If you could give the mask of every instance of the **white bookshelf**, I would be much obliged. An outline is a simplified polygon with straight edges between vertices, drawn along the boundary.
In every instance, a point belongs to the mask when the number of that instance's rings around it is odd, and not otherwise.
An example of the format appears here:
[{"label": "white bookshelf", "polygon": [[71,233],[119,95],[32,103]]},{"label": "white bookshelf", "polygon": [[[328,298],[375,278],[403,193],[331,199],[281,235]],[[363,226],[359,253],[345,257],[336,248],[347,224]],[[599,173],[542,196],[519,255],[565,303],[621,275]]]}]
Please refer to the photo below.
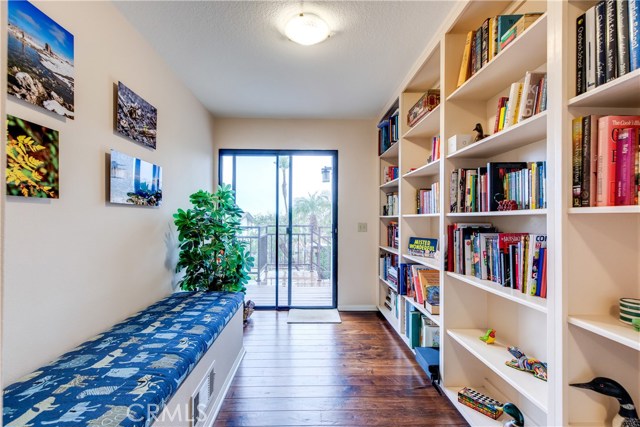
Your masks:
[{"label": "white bookshelf", "polygon": [[380,189],[393,189],[398,188],[399,180],[400,179],[395,179],[380,185]]},{"label": "white bookshelf", "polygon": [[399,255],[399,250],[395,248],[387,246],[381,246],[379,247],[382,251],[397,255]]},{"label": "white bookshelf", "polygon": [[[398,253],[402,260],[440,269],[441,302],[440,313],[442,386],[445,395],[472,426],[501,425],[505,418],[495,421],[457,402],[457,391],[467,385],[498,400],[514,402],[525,414],[526,425],[609,425],[613,414],[610,399],[568,386],[598,376],[610,377],[623,384],[635,399],[640,391],[640,347],[640,334],[617,320],[617,302],[620,297],[640,297],[640,206],[571,207],[572,142],[571,119],[588,114],[640,115],[640,69],[575,97],[576,18],[598,2],[594,0],[540,1],[460,1],[403,80],[399,92],[393,95],[400,103],[400,141],[380,161],[399,165],[399,213],[400,243]],[[446,263],[406,255],[408,240],[411,236],[439,238],[442,257],[446,257],[447,227],[457,222],[490,222],[500,231],[548,234],[547,298],[534,297],[496,283],[442,270]],[[461,168],[474,168],[489,162],[523,162],[546,161],[547,209],[495,212],[449,213],[450,171]],[[453,135],[471,134],[475,123],[481,123],[486,133],[493,131],[498,98],[508,96],[511,83],[522,81],[527,71],[547,71],[547,110],[449,154],[446,140]],[[545,13],[487,64],[458,87],[458,76],[467,33],[480,27],[488,16],[540,11]],[[511,356],[500,342],[520,347],[527,355],[549,363],[548,383],[504,365]],[[408,110],[427,89],[440,88],[440,105],[409,129],[405,120]],[[426,188],[435,182],[440,182],[439,214],[415,215],[415,189]],[[440,160],[427,164],[432,137],[441,136]],[[491,326],[498,328],[498,345],[488,346],[478,339]],[[415,305],[411,298],[400,299]]]},{"label": "white bookshelf", "polygon": [[432,314],[426,310],[424,306],[419,304],[412,298],[405,295],[404,297],[403,295],[403,300],[408,302],[419,311],[428,318],[439,326],[441,325],[440,319],[440,315],[438,314]]},{"label": "white bookshelf", "polygon": [[438,264],[438,261],[432,258],[404,254],[401,256],[407,260],[430,268],[436,270],[440,270],[440,268]]}]

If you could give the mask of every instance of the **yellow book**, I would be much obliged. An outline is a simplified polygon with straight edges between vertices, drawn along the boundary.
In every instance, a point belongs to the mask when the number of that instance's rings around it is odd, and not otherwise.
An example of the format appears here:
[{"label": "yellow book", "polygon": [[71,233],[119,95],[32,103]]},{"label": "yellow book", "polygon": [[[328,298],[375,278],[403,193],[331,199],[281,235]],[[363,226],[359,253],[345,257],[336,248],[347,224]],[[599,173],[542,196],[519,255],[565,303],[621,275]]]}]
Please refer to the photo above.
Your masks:
[{"label": "yellow book", "polygon": [[500,114],[499,125],[498,130],[500,131],[504,129],[504,125],[506,110],[507,107],[505,106],[500,108]]},{"label": "yellow book", "polygon": [[471,30],[467,35],[467,36],[463,53],[458,82],[456,87],[459,87],[466,81],[469,76],[470,62],[471,57],[470,53],[471,47],[471,42],[475,33]]},{"label": "yellow book", "polygon": [[489,19],[489,33],[488,44],[489,42],[488,51],[488,60],[491,61],[495,55],[494,56],[495,50],[495,45],[496,17],[494,17]]}]

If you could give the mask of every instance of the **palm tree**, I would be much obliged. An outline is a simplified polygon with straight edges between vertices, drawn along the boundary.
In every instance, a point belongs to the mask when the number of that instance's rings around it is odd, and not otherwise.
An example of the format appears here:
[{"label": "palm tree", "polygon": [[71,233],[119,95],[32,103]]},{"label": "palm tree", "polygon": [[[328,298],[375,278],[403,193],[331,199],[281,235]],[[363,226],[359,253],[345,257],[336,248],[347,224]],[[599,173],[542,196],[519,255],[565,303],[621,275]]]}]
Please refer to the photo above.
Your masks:
[{"label": "palm tree", "polygon": [[296,198],[294,202],[294,212],[301,220],[308,219],[311,228],[314,232],[318,227],[318,217],[319,215],[325,224],[330,212],[331,206],[328,195],[326,192],[321,193],[315,192],[313,193],[308,193],[308,196],[303,198]]}]

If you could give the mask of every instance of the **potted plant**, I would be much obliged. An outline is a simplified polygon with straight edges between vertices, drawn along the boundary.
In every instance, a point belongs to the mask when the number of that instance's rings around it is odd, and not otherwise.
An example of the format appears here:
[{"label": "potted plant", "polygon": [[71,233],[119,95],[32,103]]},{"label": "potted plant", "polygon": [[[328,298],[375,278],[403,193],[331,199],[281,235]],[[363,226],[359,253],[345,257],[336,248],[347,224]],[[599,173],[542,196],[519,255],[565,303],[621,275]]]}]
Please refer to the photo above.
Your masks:
[{"label": "potted plant", "polygon": [[240,232],[240,219],[243,212],[235,203],[233,190],[227,185],[221,185],[215,193],[200,190],[189,197],[193,207],[187,210],[179,209],[173,216],[178,232],[179,247],[180,251],[176,271],[180,272],[184,270],[184,275],[178,284],[182,290],[191,290],[245,292],[254,259],[246,248],[246,242],[241,241],[238,236]]}]

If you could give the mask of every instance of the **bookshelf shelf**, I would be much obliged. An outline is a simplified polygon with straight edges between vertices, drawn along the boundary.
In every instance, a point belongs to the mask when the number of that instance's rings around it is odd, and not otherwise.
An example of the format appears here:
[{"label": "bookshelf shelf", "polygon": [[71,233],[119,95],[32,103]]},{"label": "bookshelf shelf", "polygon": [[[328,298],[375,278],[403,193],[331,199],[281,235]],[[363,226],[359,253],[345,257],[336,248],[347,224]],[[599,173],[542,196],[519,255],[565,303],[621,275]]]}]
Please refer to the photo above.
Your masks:
[{"label": "bookshelf shelf", "polygon": [[602,337],[626,346],[640,352],[640,332],[636,332],[631,326],[622,323],[614,317],[609,315],[575,315],[567,317],[569,324],[584,329]]},{"label": "bookshelf shelf", "polygon": [[547,215],[547,209],[529,209],[525,210],[502,211],[480,212],[451,213],[446,214],[447,217],[485,217],[508,216],[528,216],[543,215]]},{"label": "bookshelf shelf", "polygon": [[451,154],[447,155],[447,159],[462,158],[486,158],[534,143],[546,137],[547,113],[548,112],[544,111],[502,131],[489,136],[481,140]]},{"label": "bookshelf shelf", "polygon": [[397,178],[393,180],[388,182],[381,185],[380,184],[380,189],[382,190],[393,189],[397,189],[399,184],[399,178]]},{"label": "bookshelf shelf", "polygon": [[382,250],[392,254],[399,255],[399,251],[398,249],[387,246],[380,246],[379,248]]},{"label": "bookshelf shelf", "polygon": [[608,83],[602,85],[580,95],[570,99],[568,105],[570,107],[597,107],[620,108],[636,108],[640,107],[640,68],[633,71]]},{"label": "bookshelf shelf", "polygon": [[385,220],[397,220],[399,217],[396,215],[382,215],[381,214],[380,219]]},{"label": "bookshelf shelf", "polygon": [[451,277],[457,280],[468,284],[500,297],[514,302],[524,306],[538,311],[543,313],[547,313],[547,303],[546,299],[532,296],[524,294],[518,290],[504,287],[502,285],[489,281],[479,279],[475,277],[449,272],[446,272],[447,276]]},{"label": "bookshelf shelf", "polygon": [[397,158],[399,154],[399,143],[397,142],[391,145],[386,151],[379,156],[382,159],[388,159]]},{"label": "bookshelf shelf", "polygon": [[431,162],[403,175],[403,178],[410,178],[430,176],[439,175],[439,169],[440,159],[435,161]]},{"label": "bookshelf shelf", "polygon": [[401,216],[404,218],[436,218],[440,216],[440,214],[438,213],[434,213],[430,214],[407,214]]},{"label": "bookshelf shelf", "polygon": [[388,287],[394,291],[397,292],[397,287],[388,281],[381,277],[379,277],[380,281],[382,282]]},{"label": "bookshelf shelf", "polygon": [[429,313],[426,309],[411,298],[406,296],[407,295],[403,295],[403,299],[408,302],[424,315],[435,323],[439,326],[441,325],[440,320],[440,316]]},{"label": "bookshelf shelf", "polygon": [[501,378],[514,388],[543,412],[547,413],[548,391],[547,383],[536,378],[531,374],[508,367],[505,362],[512,359],[511,355],[508,351],[506,346],[497,341],[491,345],[486,344],[477,337],[483,336],[486,331],[478,329],[455,329],[446,331],[448,335]]},{"label": "bookshelf shelf", "polygon": [[424,257],[416,256],[405,254],[403,254],[402,257],[408,260],[419,264],[430,268],[436,270],[440,270],[440,267],[438,265],[436,260],[434,259]]},{"label": "bookshelf shelf", "polygon": [[597,207],[593,207],[569,208],[569,214],[640,214],[640,206],[633,205],[631,206],[611,206]]},{"label": "bookshelf shelf", "polygon": [[412,127],[403,135],[403,138],[408,139],[415,139],[429,138],[437,135],[439,131],[440,109],[439,105],[431,111],[427,113]]},{"label": "bookshelf shelf", "polygon": [[378,305],[377,307],[378,309],[383,315],[386,319],[389,324],[396,330],[397,330],[397,324],[398,320],[396,319],[391,311],[383,305]]},{"label": "bookshelf shelf", "polygon": [[517,38],[476,73],[472,76],[448,97],[446,101],[486,101],[508,85],[523,78],[527,71],[532,71],[546,62],[547,50],[547,13],[539,18]]}]

